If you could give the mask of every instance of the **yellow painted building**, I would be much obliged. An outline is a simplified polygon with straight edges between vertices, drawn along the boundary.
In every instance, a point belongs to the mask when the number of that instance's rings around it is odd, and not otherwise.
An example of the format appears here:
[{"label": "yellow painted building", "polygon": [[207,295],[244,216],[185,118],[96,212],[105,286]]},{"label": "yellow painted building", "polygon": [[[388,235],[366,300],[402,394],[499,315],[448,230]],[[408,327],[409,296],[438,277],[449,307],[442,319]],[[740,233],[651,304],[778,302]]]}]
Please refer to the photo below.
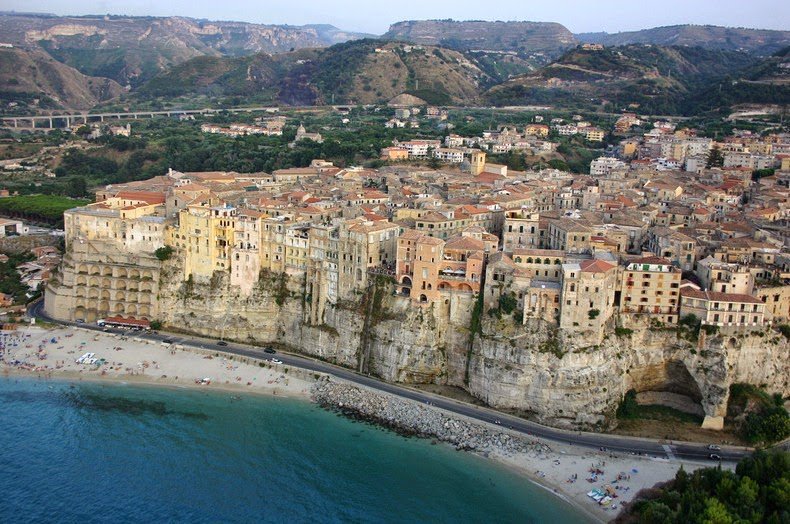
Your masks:
[{"label": "yellow painted building", "polygon": [[184,251],[184,278],[189,279],[190,275],[196,278],[211,278],[214,271],[230,271],[231,263],[230,251],[234,243],[234,232],[236,224],[236,208],[226,204],[212,207],[196,206],[190,206],[179,213],[178,233],[173,234],[177,247]]}]

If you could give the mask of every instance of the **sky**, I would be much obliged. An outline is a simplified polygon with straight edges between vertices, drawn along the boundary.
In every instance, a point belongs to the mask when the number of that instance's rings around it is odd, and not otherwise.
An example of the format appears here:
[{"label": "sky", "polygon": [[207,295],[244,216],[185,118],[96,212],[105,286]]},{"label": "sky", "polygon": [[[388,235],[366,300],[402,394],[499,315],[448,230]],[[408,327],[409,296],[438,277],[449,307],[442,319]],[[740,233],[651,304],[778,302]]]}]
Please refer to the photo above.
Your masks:
[{"label": "sky", "polygon": [[561,23],[575,33],[601,31],[614,32],[635,30],[659,26],[690,23],[770,29],[790,30],[790,0],[661,0],[654,2],[639,0],[495,0],[491,1],[469,0],[257,0],[1,0],[0,10],[28,12],[46,12],[61,15],[104,14],[164,16],[178,15],[215,20],[229,20],[259,23],[298,25],[320,23],[328,23],[344,30],[383,34],[391,23],[403,20],[433,19],[478,20],[523,20]]}]

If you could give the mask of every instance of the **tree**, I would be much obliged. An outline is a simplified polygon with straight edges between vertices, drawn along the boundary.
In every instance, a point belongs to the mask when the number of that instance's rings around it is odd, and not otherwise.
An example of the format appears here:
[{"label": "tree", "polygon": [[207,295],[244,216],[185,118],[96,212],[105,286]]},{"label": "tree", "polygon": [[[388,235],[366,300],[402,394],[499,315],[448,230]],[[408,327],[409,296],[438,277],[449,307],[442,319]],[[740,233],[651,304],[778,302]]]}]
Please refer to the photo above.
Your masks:
[{"label": "tree", "polygon": [[67,195],[71,197],[77,198],[86,196],[88,193],[86,180],[82,177],[76,176],[77,177],[72,177],[68,180],[68,184],[66,190]]},{"label": "tree", "polygon": [[706,164],[706,168],[719,167],[723,167],[724,161],[724,156],[720,149],[718,145],[714,145],[712,149],[708,153]]},{"label": "tree", "polygon": [[752,180],[757,181],[764,177],[772,177],[775,173],[775,169],[757,169],[752,172]]},{"label": "tree", "polygon": [[733,522],[732,517],[725,506],[717,498],[709,498],[706,502],[705,507],[705,511],[702,517],[702,522],[705,524],[729,524]]}]

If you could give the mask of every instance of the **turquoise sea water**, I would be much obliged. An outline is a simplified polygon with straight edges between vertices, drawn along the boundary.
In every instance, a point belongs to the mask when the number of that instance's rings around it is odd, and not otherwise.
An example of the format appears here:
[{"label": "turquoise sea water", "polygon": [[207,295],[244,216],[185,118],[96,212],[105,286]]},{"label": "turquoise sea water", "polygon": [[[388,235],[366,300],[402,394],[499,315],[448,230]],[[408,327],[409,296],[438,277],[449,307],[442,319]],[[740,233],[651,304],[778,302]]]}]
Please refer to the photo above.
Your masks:
[{"label": "turquoise sea water", "polygon": [[147,522],[552,522],[584,522],[585,517],[541,488],[490,461],[424,440],[401,437],[391,432],[349,420],[299,400],[250,396],[234,397],[228,393],[103,384],[54,382],[0,378],[0,522]]}]

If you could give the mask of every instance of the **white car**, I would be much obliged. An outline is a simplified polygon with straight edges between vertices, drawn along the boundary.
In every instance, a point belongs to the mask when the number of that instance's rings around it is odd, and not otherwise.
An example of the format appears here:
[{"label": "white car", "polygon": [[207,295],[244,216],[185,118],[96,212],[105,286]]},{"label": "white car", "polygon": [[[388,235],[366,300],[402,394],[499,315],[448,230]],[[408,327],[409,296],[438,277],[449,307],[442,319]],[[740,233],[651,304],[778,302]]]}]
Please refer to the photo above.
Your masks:
[{"label": "white car", "polygon": [[270,360],[272,361],[271,362],[275,364],[282,364],[283,362],[281,360],[274,358]]}]

